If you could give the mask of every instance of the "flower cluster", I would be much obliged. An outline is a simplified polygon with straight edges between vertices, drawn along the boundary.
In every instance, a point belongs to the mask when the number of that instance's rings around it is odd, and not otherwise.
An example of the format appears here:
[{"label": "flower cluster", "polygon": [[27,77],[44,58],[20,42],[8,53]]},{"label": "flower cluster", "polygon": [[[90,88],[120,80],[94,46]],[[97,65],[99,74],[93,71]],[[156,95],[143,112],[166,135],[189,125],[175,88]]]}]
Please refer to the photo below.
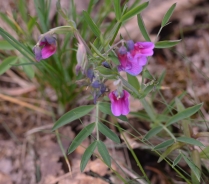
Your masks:
[{"label": "flower cluster", "polygon": [[120,66],[119,64],[118,69],[120,71],[124,71],[130,74],[131,75],[135,76],[139,74],[140,74],[143,69],[143,66],[146,65],[147,61],[147,56],[151,56],[153,55],[153,51],[154,45],[152,42],[139,42],[135,43],[131,40],[130,40],[126,42],[127,47],[123,46],[120,47],[118,51],[118,58],[120,62]]},{"label": "flower cluster", "polygon": [[[118,50],[117,55],[120,63],[117,67],[118,71],[124,71],[134,76],[140,74],[147,62],[147,57],[153,55],[153,51],[154,45],[152,42],[138,42],[134,43],[132,40],[128,40],[124,47],[124,41],[122,46]],[[98,75],[95,76],[93,69],[89,65],[87,55],[86,47],[81,37],[77,36],[78,43],[78,47],[76,57],[77,58],[76,73],[82,72],[88,78],[87,83],[91,88],[92,93],[94,100],[95,104],[98,98],[104,94],[106,90],[106,87]],[[123,88],[121,82],[117,82],[117,89],[109,94],[109,96],[111,103],[111,111],[115,116],[126,115],[129,113],[129,98],[130,94],[125,90]],[[33,49],[35,56],[36,60],[39,61],[42,59],[46,59],[55,53],[57,48],[56,38],[51,34],[47,33],[40,36],[39,41]],[[105,61],[101,63],[105,68],[111,69],[111,65]]]},{"label": "flower cluster", "polygon": [[[120,62],[120,66],[119,64],[118,69],[120,71],[124,71],[134,76],[140,74],[147,62],[147,56],[151,56],[153,55],[153,51],[154,45],[152,42],[139,42],[135,43],[131,40],[130,40],[126,42],[126,48],[125,46],[121,46],[118,51],[118,58]],[[128,92],[124,90],[120,93],[119,94],[119,90],[115,90],[109,94],[109,97],[111,101],[111,110],[112,112],[115,116],[126,115],[129,113],[129,96],[130,96]]]}]

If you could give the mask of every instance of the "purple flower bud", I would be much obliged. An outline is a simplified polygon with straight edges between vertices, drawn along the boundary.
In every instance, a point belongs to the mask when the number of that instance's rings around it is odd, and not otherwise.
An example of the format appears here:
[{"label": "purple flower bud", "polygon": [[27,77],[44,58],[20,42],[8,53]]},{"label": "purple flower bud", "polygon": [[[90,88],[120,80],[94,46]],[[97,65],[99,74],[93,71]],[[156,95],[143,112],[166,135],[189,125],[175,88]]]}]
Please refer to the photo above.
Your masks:
[{"label": "purple flower bud", "polygon": [[111,68],[108,62],[104,61],[103,63],[102,61],[102,65],[105,67],[110,69]]},{"label": "purple flower bud", "polygon": [[86,76],[92,81],[94,77],[94,73],[92,69],[90,67],[86,72]]},{"label": "purple flower bud", "polygon": [[41,48],[39,46],[35,46],[33,49],[33,51],[35,55],[36,60],[39,61],[42,59]]},{"label": "purple flower bud", "polygon": [[39,61],[42,59],[45,59],[49,57],[55,53],[57,48],[56,42],[56,38],[53,36],[49,34],[41,37],[40,35],[40,39],[42,39],[38,42],[37,46],[34,47],[33,51],[35,55],[36,60]]},{"label": "purple flower bud", "polygon": [[128,51],[130,51],[134,49],[134,44],[133,40],[128,40],[126,43]]},{"label": "purple flower bud", "polygon": [[128,114],[130,110],[129,109],[129,98],[130,94],[125,90],[123,90],[123,94],[121,97],[119,94],[116,89],[116,91],[111,92],[109,95],[109,97],[111,101],[111,110],[113,114],[113,115],[118,116],[122,115],[126,115]]},{"label": "purple flower bud", "polygon": [[120,55],[124,55],[128,52],[127,51],[126,47],[122,46],[121,46],[118,51],[118,52]]},{"label": "purple flower bud", "polygon": [[101,94],[105,93],[106,91],[106,87],[102,82],[100,90]]},{"label": "purple flower bud", "polygon": [[81,70],[81,66],[77,64],[75,69],[76,71],[76,75],[78,75]]},{"label": "purple flower bud", "polygon": [[90,85],[94,88],[100,88],[101,87],[101,83],[97,80],[95,81]]},{"label": "purple flower bud", "polygon": [[86,58],[86,49],[83,43],[81,42],[79,42],[78,45],[78,47],[76,55],[77,63],[80,65],[82,65]]}]

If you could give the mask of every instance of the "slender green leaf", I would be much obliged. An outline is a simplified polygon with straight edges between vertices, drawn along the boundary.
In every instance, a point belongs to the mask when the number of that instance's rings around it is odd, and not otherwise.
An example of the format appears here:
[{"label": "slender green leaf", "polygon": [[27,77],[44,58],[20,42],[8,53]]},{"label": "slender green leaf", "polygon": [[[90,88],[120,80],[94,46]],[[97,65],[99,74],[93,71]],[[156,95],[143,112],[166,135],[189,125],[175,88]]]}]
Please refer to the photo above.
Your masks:
[{"label": "slender green leaf", "polygon": [[110,34],[111,38],[110,44],[111,46],[114,42],[120,28],[122,24],[121,22],[117,22],[114,28],[113,27],[113,32],[112,33],[114,34]]},{"label": "slender green leaf", "polygon": [[1,75],[9,69],[11,68],[9,67],[13,66],[11,65],[17,62],[17,57],[15,56],[10,56],[8,57],[2,61],[2,63],[0,65],[0,75]]},{"label": "slender green leaf", "polygon": [[164,16],[162,21],[161,26],[162,27],[166,26],[166,25],[168,22],[173,13],[174,10],[176,6],[176,3],[174,3],[169,9]]},{"label": "slender green leaf", "polygon": [[209,161],[209,146],[208,146],[200,152],[200,157],[206,159],[208,159]]},{"label": "slender green leaf", "polygon": [[[109,115],[114,116],[111,111],[111,108],[110,103],[104,102],[100,102],[99,105],[99,110],[104,113]],[[121,116],[116,117],[120,119],[123,121],[128,121],[128,118],[127,120],[126,116],[121,115]]]},{"label": "slender green leaf", "polygon": [[92,19],[91,18],[89,14],[87,13],[89,12],[83,11],[84,18],[90,28],[95,35],[95,36],[100,37],[101,34],[99,29]]},{"label": "slender green leaf", "polygon": [[92,123],[88,125],[82,129],[74,139],[71,144],[68,150],[68,154],[72,153],[87,137],[91,134],[94,129],[95,125],[95,123]]},{"label": "slender green leaf", "polygon": [[19,0],[18,5],[18,10],[20,13],[22,18],[26,23],[27,21],[28,16],[27,13],[27,6],[24,5],[26,5],[26,1],[24,0]]},{"label": "slender green leaf", "polygon": [[106,59],[95,46],[91,43],[90,44],[92,48],[98,56],[99,56],[103,59],[106,60]]},{"label": "slender green leaf", "polygon": [[156,43],[155,44],[155,48],[169,48],[174,46],[178,44],[181,40],[167,40],[165,41],[160,41]]},{"label": "slender green leaf", "polygon": [[116,15],[116,19],[119,21],[121,17],[121,13],[120,0],[114,0],[111,2],[113,2],[115,14]]},{"label": "slender green leaf", "polygon": [[156,126],[158,127],[153,128],[147,132],[147,133],[144,137],[145,140],[147,140],[159,133],[163,128],[160,126]]},{"label": "slender green leaf", "polygon": [[138,6],[133,8],[133,9],[130,10],[121,17],[120,22],[123,22],[138,14],[148,6],[149,2],[144,2],[146,3],[142,3],[142,4]]},{"label": "slender green leaf", "polygon": [[93,110],[95,106],[93,105],[84,105],[86,106],[81,106],[71,110],[72,111],[70,111],[66,113],[56,121],[55,125],[54,125],[52,130],[54,131],[55,130],[67,124],[72,122],[73,121],[82,117],[87,114]]},{"label": "slender green leaf", "polygon": [[98,128],[101,133],[113,141],[117,143],[120,143],[120,140],[118,136],[111,130],[105,125],[102,123],[98,123]]},{"label": "slender green leaf", "polygon": [[93,141],[95,142],[91,143],[84,153],[81,160],[80,167],[81,172],[83,172],[90,158],[94,151],[97,146],[97,141]]},{"label": "slender green leaf", "polygon": [[168,140],[167,140],[159,144],[153,148],[155,150],[162,149],[172,145],[174,142],[174,140],[172,139]]},{"label": "slender green leaf", "polygon": [[180,148],[186,144],[183,143],[177,142],[175,143],[171,146],[166,149],[166,151],[162,154],[158,160],[158,164],[160,162],[168,155],[173,151]]},{"label": "slender green leaf", "polygon": [[139,112],[131,112],[129,113],[135,117],[139,117],[137,118],[150,122],[151,120],[149,116],[148,116],[146,112],[141,111]]},{"label": "slender green leaf", "polygon": [[115,65],[119,65],[120,63],[118,57],[117,57],[114,55],[110,55],[108,56]]},{"label": "slender green leaf", "polygon": [[173,163],[172,167],[176,166],[179,162],[181,160],[182,156],[180,153],[175,159],[173,162]]},{"label": "slender green leaf", "polygon": [[[30,79],[34,78],[35,73],[34,69],[32,65],[28,65],[28,60],[25,58],[20,58],[19,60],[21,64],[22,62],[22,65],[23,69],[26,74]],[[32,62],[31,64],[33,64]]]},{"label": "slender green leaf", "polygon": [[101,141],[98,141],[97,145],[98,147],[98,151],[102,157],[104,162],[106,163],[108,167],[111,167],[111,158],[105,144]]},{"label": "slender green leaf", "polygon": [[188,165],[197,178],[200,183],[200,171],[198,167],[190,160],[183,154],[182,155],[185,161]]},{"label": "slender green leaf", "polygon": [[194,114],[201,108],[202,104],[203,103],[196,105],[192,107],[186,109],[178,113],[169,119],[167,123],[166,122],[166,126],[169,126],[173,124],[174,123],[189,117]]},{"label": "slender green leaf", "polygon": [[188,137],[180,137],[176,139],[177,141],[189,144],[197,146],[201,146],[200,147],[202,146],[205,147],[201,142],[195,139]]},{"label": "slender green leaf", "polygon": [[127,73],[128,82],[137,90],[140,90],[140,85],[138,80],[136,76],[133,76]]},{"label": "slender green leaf", "polygon": [[89,1],[87,12],[90,14],[92,12],[93,6],[99,1],[97,0],[90,0],[90,3]]},{"label": "slender green leaf", "polygon": [[138,21],[138,25],[141,32],[143,36],[146,41],[151,41],[150,37],[149,36],[145,26],[143,20],[140,13],[139,15],[138,13],[137,17]]},{"label": "slender green leaf", "polygon": [[150,74],[149,70],[145,69],[144,71],[143,69],[143,77],[148,79],[153,80],[153,76]]},{"label": "slender green leaf", "polygon": [[15,48],[9,43],[5,40],[0,40],[0,50],[15,50]]}]

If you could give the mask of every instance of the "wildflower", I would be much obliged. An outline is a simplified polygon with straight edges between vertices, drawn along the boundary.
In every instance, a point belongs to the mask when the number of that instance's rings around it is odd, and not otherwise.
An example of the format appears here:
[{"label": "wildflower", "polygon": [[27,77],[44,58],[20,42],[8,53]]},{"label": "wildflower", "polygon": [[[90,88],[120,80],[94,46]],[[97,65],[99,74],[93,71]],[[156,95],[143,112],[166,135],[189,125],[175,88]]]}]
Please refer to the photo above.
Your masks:
[{"label": "wildflower", "polygon": [[48,34],[42,37],[41,38],[37,44],[33,49],[33,51],[35,55],[36,60],[39,61],[42,59],[45,59],[49,57],[55,53],[57,48],[56,39],[53,35]]},{"label": "wildflower", "polygon": [[92,83],[93,91],[93,96],[95,105],[96,103],[98,98],[106,92],[106,86],[102,83],[98,82],[100,81],[94,81],[96,82]]},{"label": "wildflower", "polygon": [[131,40],[130,40],[126,43],[128,50],[124,46],[120,47],[119,51],[118,52],[118,58],[120,62],[120,66],[119,64],[118,69],[120,71],[124,71],[134,76],[138,75],[143,70],[143,66],[146,65],[147,61],[147,56],[149,56],[153,55],[153,51],[154,45],[152,42],[138,42],[134,44],[135,43]]},{"label": "wildflower", "polygon": [[127,54],[122,56],[118,55],[119,61],[120,61],[120,65],[118,66],[118,70],[120,71],[124,71],[130,74],[131,75],[135,76],[139,74],[142,70],[144,65],[146,65],[147,60],[148,59],[144,56],[133,57],[129,52]]},{"label": "wildflower", "polygon": [[86,75],[90,80],[91,81],[93,81],[94,76],[95,78],[93,70],[90,68],[88,70],[87,68]]},{"label": "wildflower", "polygon": [[113,115],[118,116],[122,115],[126,115],[128,114],[130,110],[129,109],[129,98],[130,94],[125,90],[122,90],[121,94],[120,92],[119,94],[118,90],[116,90],[112,92],[109,95],[109,97],[111,101],[111,110],[113,114]]},{"label": "wildflower", "polygon": [[105,67],[110,69],[111,68],[109,63],[107,61],[103,61],[105,62],[102,62],[102,65]]}]

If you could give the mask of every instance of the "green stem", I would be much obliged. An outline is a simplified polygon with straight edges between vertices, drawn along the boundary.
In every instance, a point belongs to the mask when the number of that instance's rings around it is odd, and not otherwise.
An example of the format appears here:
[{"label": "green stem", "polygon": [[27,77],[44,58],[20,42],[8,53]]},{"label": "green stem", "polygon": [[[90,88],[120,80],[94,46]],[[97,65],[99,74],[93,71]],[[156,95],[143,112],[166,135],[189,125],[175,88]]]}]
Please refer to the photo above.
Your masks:
[{"label": "green stem", "polygon": [[137,165],[142,173],[144,177],[149,184],[151,184],[151,183],[146,174],[142,166],[135,153],[131,147],[125,136],[124,136],[122,131],[121,130],[120,126],[117,122],[117,126],[120,132],[124,139],[127,146],[131,153],[134,158],[135,162],[136,160]]},{"label": "green stem", "polygon": [[99,101],[96,105],[96,114],[95,119],[96,127],[97,141],[99,141],[99,131],[98,127],[99,119]]},{"label": "green stem", "polygon": [[[199,150],[194,149],[192,152],[192,157],[191,157],[194,164],[199,170],[200,174],[201,172],[201,164],[200,155],[198,151]],[[199,182],[196,176],[193,171],[191,171],[191,175],[192,181],[193,184],[199,184],[200,182],[200,180]]]}]

